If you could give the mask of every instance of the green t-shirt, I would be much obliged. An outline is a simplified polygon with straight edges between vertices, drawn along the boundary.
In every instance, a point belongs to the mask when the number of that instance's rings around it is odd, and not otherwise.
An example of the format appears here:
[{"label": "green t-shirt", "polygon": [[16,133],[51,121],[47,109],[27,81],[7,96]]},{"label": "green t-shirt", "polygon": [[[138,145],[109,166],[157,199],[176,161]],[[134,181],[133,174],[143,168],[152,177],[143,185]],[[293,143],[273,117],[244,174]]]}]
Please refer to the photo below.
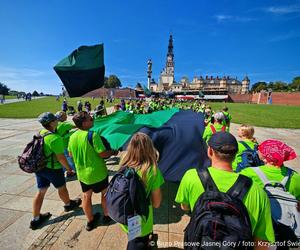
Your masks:
[{"label": "green t-shirt", "polygon": [[217,132],[218,132],[222,131],[222,127],[224,127],[224,125],[219,123],[215,123],[213,124],[209,123],[206,127],[203,134],[203,138],[206,142],[207,143],[212,136],[213,134],[212,130],[210,125],[213,125],[215,127],[216,131]]},{"label": "green t-shirt", "polygon": [[[59,169],[63,167],[61,165],[58,161],[56,157],[57,154],[63,154],[64,152],[64,146],[62,137],[60,136],[56,133],[51,133],[50,131],[51,134],[45,136],[44,139],[44,143],[43,147],[44,153],[47,158],[47,163],[46,167],[47,167],[51,169]],[[40,135],[44,135],[48,133],[49,133],[49,131],[45,129],[44,129],[40,131]]]},{"label": "green t-shirt", "polygon": [[[246,149],[246,148],[242,143],[238,142],[238,151],[234,160],[232,164],[232,168],[235,172],[237,168],[237,167],[240,162],[242,162],[242,154]],[[250,140],[244,140],[244,141],[251,149],[255,149],[254,148],[256,144],[257,143],[255,143]]]},{"label": "green t-shirt", "polygon": [[[262,240],[265,240],[271,242],[275,241],[271,215],[270,203],[268,198],[266,194],[254,181],[247,194],[245,196],[243,200],[244,205],[247,209],[250,219],[252,228],[252,232],[254,236]],[[182,179],[176,196],[175,201],[181,204],[189,205],[192,211],[199,197],[204,191],[204,189],[201,182],[196,169],[189,169],[185,174]],[[211,167],[210,166],[209,171],[214,181],[218,188],[222,192],[227,192],[233,185],[238,177],[238,173],[230,172]]]},{"label": "green t-shirt", "polygon": [[92,137],[93,141],[93,146],[89,143],[88,138],[88,131],[81,130],[77,130],[76,132],[71,135],[69,142],[68,151],[72,154],[73,160],[75,164],[78,180],[88,185],[94,184],[103,180],[108,176],[108,173],[106,165],[103,159],[98,155],[106,150],[102,142],[100,137],[94,132]]},{"label": "green t-shirt", "polygon": [[[146,176],[146,192],[150,197],[150,201],[151,199],[151,192],[156,190],[160,188],[160,187],[164,182],[163,176],[162,175],[158,167],[157,168],[156,175],[154,175],[154,172],[152,167],[151,167]],[[149,215],[147,219],[147,221],[143,215],[142,220],[141,230],[143,232],[141,233],[141,237],[145,236],[149,234],[153,231],[153,208],[151,204],[149,206]],[[128,227],[125,225],[120,224],[121,228],[127,233],[128,233]],[[140,171],[137,172],[140,177],[142,176]]]},{"label": "green t-shirt", "polygon": [[69,139],[72,133],[71,130],[75,128],[75,126],[71,123],[66,121],[62,122],[59,122],[57,128],[57,132],[63,139],[64,144],[64,148],[67,149],[68,147],[68,145]]},{"label": "green t-shirt", "polygon": [[[283,166],[280,168],[273,166],[264,165],[259,167],[265,175],[266,175],[267,179],[276,181],[281,182],[283,179],[287,174],[287,167]],[[295,196],[297,200],[299,200],[300,202],[300,175],[296,172],[294,171],[290,179],[287,183],[286,187],[288,192]],[[249,177],[261,187],[264,188],[264,184],[263,183],[252,168],[246,168],[240,172],[242,174]]]}]

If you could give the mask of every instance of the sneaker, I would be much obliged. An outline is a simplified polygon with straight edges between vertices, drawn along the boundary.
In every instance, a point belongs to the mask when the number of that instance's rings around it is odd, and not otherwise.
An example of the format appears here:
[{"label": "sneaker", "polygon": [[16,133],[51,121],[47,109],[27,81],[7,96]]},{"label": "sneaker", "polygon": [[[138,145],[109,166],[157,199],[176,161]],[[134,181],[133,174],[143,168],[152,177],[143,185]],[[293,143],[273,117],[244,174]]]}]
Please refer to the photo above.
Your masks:
[{"label": "sneaker", "polygon": [[113,220],[108,216],[103,215],[102,219],[102,223],[104,224],[108,224]]},{"label": "sneaker", "polygon": [[65,205],[64,207],[64,211],[67,212],[74,210],[80,206],[82,201],[80,198],[79,199],[71,200],[70,199],[70,203],[69,205]]},{"label": "sneaker", "polygon": [[30,222],[30,226],[29,226],[32,230],[36,230],[39,227],[52,216],[52,214],[48,212],[49,213],[41,214],[40,215],[40,216],[38,220],[33,220]]},{"label": "sneaker", "polygon": [[89,222],[87,222],[86,229],[87,231],[91,231],[92,230],[96,227],[97,223],[97,221],[98,221],[100,217],[100,213],[98,212],[93,215],[93,220]]}]

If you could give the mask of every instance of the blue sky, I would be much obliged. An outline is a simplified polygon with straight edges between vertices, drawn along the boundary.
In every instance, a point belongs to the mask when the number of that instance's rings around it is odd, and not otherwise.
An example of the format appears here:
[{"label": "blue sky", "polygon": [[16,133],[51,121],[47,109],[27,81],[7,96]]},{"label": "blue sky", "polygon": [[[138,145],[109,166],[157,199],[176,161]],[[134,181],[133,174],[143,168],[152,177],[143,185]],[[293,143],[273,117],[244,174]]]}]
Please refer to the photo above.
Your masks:
[{"label": "blue sky", "polygon": [[91,1],[60,1],[56,0],[46,1],[20,1],[0,0],[0,81],[6,84],[10,89],[29,91],[35,90],[55,94],[60,92],[60,81],[53,70],[53,66],[61,59],[81,45],[92,45],[104,42],[106,75],[115,74],[120,78],[123,86],[135,86],[137,82],[146,83],[147,60],[152,57],[153,65],[153,76],[157,82],[159,75],[165,64],[169,34],[172,32],[174,39],[175,65],[175,78],[178,82],[182,76],[188,76],[190,80],[196,75],[211,75],[216,76],[228,75],[242,79],[247,73],[252,83],[262,80],[269,81],[281,80],[289,82],[296,76],[300,76],[300,0],[222,0],[218,1],[200,0],[188,1],[176,0],[126,1],[122,0],[106,1],[95,0]]}]

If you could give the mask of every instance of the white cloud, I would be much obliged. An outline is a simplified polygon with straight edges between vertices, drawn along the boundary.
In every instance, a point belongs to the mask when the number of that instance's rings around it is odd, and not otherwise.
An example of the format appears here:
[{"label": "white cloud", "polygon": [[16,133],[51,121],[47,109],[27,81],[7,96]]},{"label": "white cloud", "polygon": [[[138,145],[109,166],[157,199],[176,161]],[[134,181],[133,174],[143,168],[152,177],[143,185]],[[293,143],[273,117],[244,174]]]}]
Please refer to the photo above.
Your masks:
[{"label": "white cloud", "polygon": [[256,18],[241,16],[237,16],[227,15],[219,14],[221,15],[217,15],[213,17],[219,22],[231,21],[238,22],[248,22],[257,20]]},{"label": "white cloud", "polygon": [[0,66],[0,80],[10,88],[10,89],[15,90],[28,92],[32,92],[33,90],[37,90],[38,92],[42,91],[45,93],[59,93],[60,89],[60,81],[53,71],[43,71],[38,69],[24,68],[16,68],[4,66]]},{"label": "white cloud", "polygon": [[300,13],[300,5],[291,5],[287,6],[272,6],[265,9],[265,11],[270,13],[277,14],[285,14],[296,13]]},{"label": "white cloud", "polygon": [[233,17],[229,15],[215,15],[217,16],[213,16],[218,20],[216,21],[222,22],[223,21],[232,19]]}]

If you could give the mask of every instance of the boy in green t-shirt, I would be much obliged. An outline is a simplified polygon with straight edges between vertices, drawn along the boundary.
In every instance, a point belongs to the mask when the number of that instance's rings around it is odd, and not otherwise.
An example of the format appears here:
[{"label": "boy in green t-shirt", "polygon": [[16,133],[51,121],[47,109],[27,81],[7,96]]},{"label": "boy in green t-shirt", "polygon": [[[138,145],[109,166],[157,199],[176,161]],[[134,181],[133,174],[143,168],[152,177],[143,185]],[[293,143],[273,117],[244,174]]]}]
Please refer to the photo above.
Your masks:
[{"label": "boy in green t-shirt", "polygon": [[[214,134],[213,134],[208,144],[208,155],[212,162],[212,166],[208,170],[213,180],[218,188],[221,192],[227,192],[235,183],[239,175],[233,172],[231,165],[238,148],[237,142],[233,135],[226,132],[219,132]],[[253,240],[255,244],[255,248],[257,248],[261,245],[265,246],[264,242],[274,242],[274,234],[270,212],[270,204],[268,198],[263,190],[257,185],[257,184],[253,183],[244,198],[243,202],[247,210],[250,220],[252,228]],[[196,203],[201,194],[205,191],[201,181],[198,176],[196,169],[191,169],[186,172],[181,181],[175,200],[176,202],[180,203],[183,210],[193,210]],[[261,247],[261,249],[268,249],[267,245],[266,247]]]},{"label": "boy in green t-shirt", "polygon": [[47,220],[51,217],[50,213],[41,214],[40,212],[43,202],[45,196],[48,189],[51,183],[58,191],[59,197],[64,203],[64,210],[67,212],[79,207],[81,203],[81,199],[71,200],[67,189],[63,171],[62,166],[66,168],[67,172],[70,174],[74,174],[66,159],[64,155],[64,146],[62,138],[57,133],[57,128],[58,122],[56,117],[51,112],[47,112],[41,114],[38,118],[38,120],[44,128],[44,129],[40,131],[40,134],[44,136],[43,150],[45,155],[47,158],[47,163],[46,167],[35,173],[37,183],[38,191],[33,201],[33,218],[30,224],[30,228],[34,230],[38,228]]},{"label": "boy in green t-shirt", "polygon": [[106,206],[105,194],[108,186],[108,171],[104,159],[108,158],[112,155],[116,155],[119,151],[107,151],[102,142],[100,137],[96,133],[88,130],[93,127],[93,118],[88,113],[83,111],[74,115],[73,120],[78,130],[71,135],[68,148],[69,153],[73,158],[76,168],[77,176],[83,192],[83,209],[88,221],[86,226],[86,230],[89,231],[95,228],[96,224],[100,217],[100,213],[93,214],[92,207],[92,193],[101,193],[101,203],[104,215],[103,216],[102,222],[106,224],[110,222]]}]

